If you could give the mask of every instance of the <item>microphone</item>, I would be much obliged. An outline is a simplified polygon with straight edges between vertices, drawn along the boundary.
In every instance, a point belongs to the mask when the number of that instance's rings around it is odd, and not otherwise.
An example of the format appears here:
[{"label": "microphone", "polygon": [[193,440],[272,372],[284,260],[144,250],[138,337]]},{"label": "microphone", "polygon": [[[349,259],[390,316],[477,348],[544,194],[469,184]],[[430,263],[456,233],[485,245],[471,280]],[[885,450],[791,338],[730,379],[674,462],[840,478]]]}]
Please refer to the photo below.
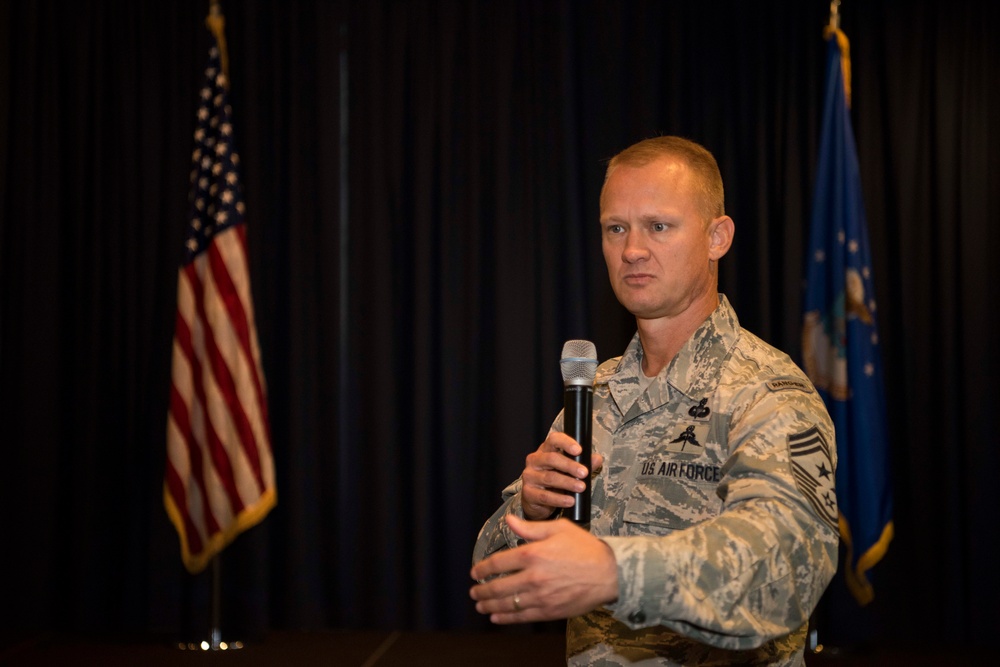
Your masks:
[{"label": "microphone", "polygon": [[591,485],[590,481],[592,438],[593,385],[597,366],[596,348],[592,342],[584,340],[569,340],[564,345],[560,362],[560,368],[564,383],[564,432],[578,442],[582,449],[581,454],[571,458],[587,467],[588,473],[584,479],[585,489],[579,493],[573,493],[574,507],[563,510],[563,515],[584,528],[589,527],[591,512]]}]

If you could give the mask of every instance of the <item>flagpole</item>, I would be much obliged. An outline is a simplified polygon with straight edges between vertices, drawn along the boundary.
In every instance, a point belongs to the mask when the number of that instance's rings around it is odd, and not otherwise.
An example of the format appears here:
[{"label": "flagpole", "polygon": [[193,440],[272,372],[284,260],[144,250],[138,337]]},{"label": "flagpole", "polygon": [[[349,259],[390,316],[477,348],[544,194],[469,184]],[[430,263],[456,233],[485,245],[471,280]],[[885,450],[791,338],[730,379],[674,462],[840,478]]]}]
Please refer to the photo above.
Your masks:
[{"label": "flagpole", "polygon": [[[821,641],[819,626],[821,625],[821,618],[823,609],[828,603],[828,597],[824,594],[818,602],[817,607],[810,616],[807,625],[808,629],[807,633],[806,652],[812,655],[820,655],[826,648]],[[840,28],[840,22],[839,7],[842,0],[831,0],[829,21],[825,33],[826,38],[835,38],[836,34]],[[833,653],[838,652],[834,648]]]},{"label": "flagpole", "polygon": [[222,645],[220,620],[221,616],[221,567],[219,554],[215,554],[212,558],[211,587],[211,602],[210,649],[214,651],[220,650]]}]

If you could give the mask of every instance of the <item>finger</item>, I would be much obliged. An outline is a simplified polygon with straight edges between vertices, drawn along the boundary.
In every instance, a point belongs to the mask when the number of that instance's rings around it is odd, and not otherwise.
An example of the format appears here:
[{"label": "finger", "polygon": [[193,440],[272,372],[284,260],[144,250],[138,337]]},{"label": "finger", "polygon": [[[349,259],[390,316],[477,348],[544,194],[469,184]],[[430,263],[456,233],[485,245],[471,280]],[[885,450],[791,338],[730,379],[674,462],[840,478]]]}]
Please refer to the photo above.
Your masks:
[{"label": "finger", "polygon": [[476,611],[482,614],[506,613],[511,614],[521,613],[529,607],[526,601],[527,594],[516,588],[511,588],[505,592],[501,593],[496,590],[494,595],[486,596],[480,591],[471,591],[476,595],[470,595],[476,602]]},{"label": "finger", "polygon": [[539,611],[531,603],[529,595],[518,592],[505,599],[496,601],[496,604],[483,606],[490,607],[490,611],[479,610],[479,605],[476,606],[480,613],[489,613],[491,622],[498,624],[505,624],[531,622],[540,618]]},{"label": "finger", "polygon": [[[497,553],[479,562],[474,564],[470,572],[470,576],[476,581],[483,582],[501,575],[506,575],[514,569],[513,564],[508,562],[515,550],[506,550]],[[484,593],[492,590],[492,582],[482,584]]]},{"label": "finger", "polygon": [[546,438],[542,447],[550,451],[555,451],[564,453],[570,456],[576,456],[582,453],[582,447],[577,441],[565,433],[557,431],[552,431]]},{"label": "finger", "polygon": [[[520,537],[530,542],[534,542],[545,539],[563,531],[575,527],[568,520],[562,519],[551,521],[528,521],[510,513],[505,518],[512,531]],[[518,555],[518,568],[523,567],[523,558],[519,557],[527,552]]]},{"label": "finger", "polygon": [[586,477],[588,473],[586,466],[559,452],[536,452],[529,455],[526,459],[526,471],[539,472],[543,473],[552,470],[580,479]]},{"label": "finger", "polygon": [[522,474],[523,483],[542,489],[557,489],[570,492],[581,492],[585,486],[583,481],[587,474],[583,466],[578,467],[574,465],[569,472],[554,470],[525,470]]},{"label": "finger", "polygon": [[594,451],[592,454],[591,466],[593,474],[599,473],[603,469],[604,459],[603,455],[598,452]]},{"label": "finger", "polygon": [[526,623],[543,621],[556,620],[556,617],[544,615],[540,610],[534,608],[515,613],[494,613],[490,615],[490,621],[497,625],[506,625],[520,623]]},{"label": "finger", "polygon": [[568,508],[574,506],[574,497],[563,492],[525,485],[522,489],[521,505],[526,517],[533,520],[548,518],[555,510]]}]

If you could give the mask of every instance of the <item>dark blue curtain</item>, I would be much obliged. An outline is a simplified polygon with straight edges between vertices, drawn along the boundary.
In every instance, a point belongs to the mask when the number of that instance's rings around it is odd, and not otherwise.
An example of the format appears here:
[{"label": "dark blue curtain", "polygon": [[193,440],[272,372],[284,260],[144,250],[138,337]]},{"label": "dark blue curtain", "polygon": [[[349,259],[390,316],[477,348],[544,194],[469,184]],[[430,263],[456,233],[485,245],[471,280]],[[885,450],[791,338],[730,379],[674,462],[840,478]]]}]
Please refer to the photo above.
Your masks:
[{"label": "dark blue curtain", "polygon": [[[222,554],[223,618],[250,633],[277,628],[484,629],[467,598],[469,557],[476,533],[557,412],[561,397],[557,360],[564,339],[590,338],[603,359],[621,353],[634,328],[609,291],[595,221],[605,159],[634,140],[667,132],[705,143],[719,158],[737,231],[734,249],[722,264],[722,285],[746,327],[797,357],[805,242],[819,130],[826,2],[342,2],[261,0],[225,3],[236,137],[243,159],[252,278],[270,403],[279,499],[277,509]],[[0,499],[6,511],[0,623],[12,634],[48,630],[190,633],[207,623],[209,575],[186,575],[161,499],[176,273],[184,225],[195,96],[207,49],[204,1],[167,0],[155,3],[4,3],[0,8],[0,372],[4,388],[0,432],[7,463]],[[1000,576],[988,561],[998,528],[992,511],[1000,502],[988,476],[997,466],[995,283],[986,272],[996,241],[1000,148],[996,4],[879,1],[842,4],[843,27],[852,42],[853,110],[874,261],[894,457],[897,537],[876,573],[876,600],[868,611],[879,637],[921,641],[930,618],[940,642],[985,642]]]}]

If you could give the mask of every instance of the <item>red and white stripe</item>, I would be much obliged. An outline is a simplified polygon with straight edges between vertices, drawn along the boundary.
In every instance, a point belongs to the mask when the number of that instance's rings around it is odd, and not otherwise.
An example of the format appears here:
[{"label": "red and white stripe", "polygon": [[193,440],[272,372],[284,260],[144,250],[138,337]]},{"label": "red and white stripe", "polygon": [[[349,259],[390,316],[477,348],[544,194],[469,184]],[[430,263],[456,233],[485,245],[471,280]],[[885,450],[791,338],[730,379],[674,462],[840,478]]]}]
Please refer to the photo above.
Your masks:
[{"label": "red and white stripe", "polygon": [[249,281],[244,224],[238,224],[215,235],[205,251],[179,270],[176,325],[174,338],[165,481],[165,504],[180,537],[184,564],[193,573],[201,571],[214,556],[244,530],[263,519],[276,502],[275,478],[266,405],[266,388],[260,360]]}]

